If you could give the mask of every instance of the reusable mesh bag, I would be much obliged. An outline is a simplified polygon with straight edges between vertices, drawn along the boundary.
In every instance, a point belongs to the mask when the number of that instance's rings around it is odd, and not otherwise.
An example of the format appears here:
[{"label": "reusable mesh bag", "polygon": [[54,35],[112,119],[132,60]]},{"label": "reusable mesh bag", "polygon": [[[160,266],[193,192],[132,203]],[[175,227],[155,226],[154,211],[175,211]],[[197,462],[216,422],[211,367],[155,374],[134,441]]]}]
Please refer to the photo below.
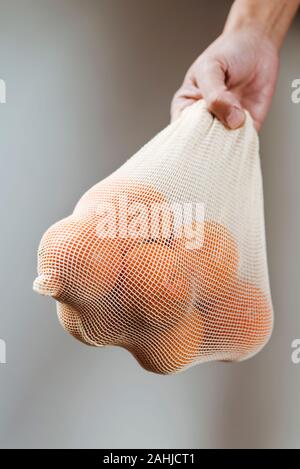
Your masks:
[{"label": "reusable mesh bag", "polygon": [[182,116],[162,131],[116,171],[86,192],[75,207],[73,214],[50,227],[41,240],[38,255],[38,276],[34,283],[34,289],[41,294],[50,295],[57,300],[58,317],[63,327],[78,339],[87,344],[96,346],[113,345],[129,350],[146,370],[162,374],[174,373],[196,364],[212,360],[239,361],[253,356],[265,345],[271,333],[273,318],[267,267],[264,225],[262,179],[258,149],[258,138],[248,113],[244,127],[236,130],[228,130],[208,112],[202,100],[183,111]]}]

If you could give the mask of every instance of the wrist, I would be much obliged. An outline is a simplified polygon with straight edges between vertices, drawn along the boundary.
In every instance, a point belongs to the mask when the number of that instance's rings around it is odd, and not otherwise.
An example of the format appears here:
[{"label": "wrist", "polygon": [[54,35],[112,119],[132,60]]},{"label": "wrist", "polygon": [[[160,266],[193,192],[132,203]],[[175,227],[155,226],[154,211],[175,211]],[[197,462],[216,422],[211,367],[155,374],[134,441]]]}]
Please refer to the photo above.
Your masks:
[{"label": "wrist", "polygon": [[276,48],[279,49],[290,24],[300,5],[300,0],[235,0],[230,12],[224,28],[224,32],[234,32],[247,29],[256,30],[257,34],[269,39]]}]

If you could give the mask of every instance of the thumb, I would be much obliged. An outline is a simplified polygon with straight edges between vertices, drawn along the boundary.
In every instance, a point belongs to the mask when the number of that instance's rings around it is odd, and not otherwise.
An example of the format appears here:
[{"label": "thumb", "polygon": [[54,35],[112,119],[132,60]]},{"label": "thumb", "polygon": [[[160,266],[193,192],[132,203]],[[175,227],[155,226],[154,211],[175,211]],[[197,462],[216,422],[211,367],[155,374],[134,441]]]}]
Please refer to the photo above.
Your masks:
[{"label": "thumb", "polygon": [[199,71],[199,78],[197,81],[207,105],[209,111],[214,115],[226,126],[231,129],[235,129],[240,127],[244,124],[245,118],[245,114],[238,99],[234,93],[227,89],[226,82],[226,74],[221,64],[216,61],[207,63]]}]

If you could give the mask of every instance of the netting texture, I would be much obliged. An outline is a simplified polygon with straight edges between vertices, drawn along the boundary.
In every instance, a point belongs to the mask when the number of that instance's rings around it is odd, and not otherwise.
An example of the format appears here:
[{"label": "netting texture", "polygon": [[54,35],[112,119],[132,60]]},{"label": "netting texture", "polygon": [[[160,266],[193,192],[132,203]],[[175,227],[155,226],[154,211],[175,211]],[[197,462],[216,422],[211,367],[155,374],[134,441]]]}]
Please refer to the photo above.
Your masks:
[{"label": "netting texture", "polygon": [[58,317],[63,327],[75,337],[86,344],[96,346],[114,345],[127,349],[146,370],[162,374],[175,373],[196,364],[213,360],[240,361],[255,355],[267,342],[272,330],[273,316],[268,276],[265,239],[262,181],[257,134],[248,113],[244,127],[236,130],[228,130],[207,111],[204,102],[200,101],[183,111],[180,118],[163,130],[111,175],[91,188],[82,196],[71,215],[50,227],[42,238],[38,253],[38,275],[33,287],[39,293],[52,296],[57,302]]}]

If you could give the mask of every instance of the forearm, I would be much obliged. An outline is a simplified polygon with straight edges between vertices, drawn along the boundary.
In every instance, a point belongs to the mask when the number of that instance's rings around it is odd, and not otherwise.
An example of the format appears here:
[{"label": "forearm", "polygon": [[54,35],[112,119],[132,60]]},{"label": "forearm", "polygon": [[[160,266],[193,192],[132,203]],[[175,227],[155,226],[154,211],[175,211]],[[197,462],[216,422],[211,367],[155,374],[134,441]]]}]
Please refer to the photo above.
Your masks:
[{"label": "forearm", "polygon": [[300,0],[236,0],[231,9],[223,31],[231,31],[253,25],[267,35],[277,48],[280,47],[291,23],[300,5]]}]

